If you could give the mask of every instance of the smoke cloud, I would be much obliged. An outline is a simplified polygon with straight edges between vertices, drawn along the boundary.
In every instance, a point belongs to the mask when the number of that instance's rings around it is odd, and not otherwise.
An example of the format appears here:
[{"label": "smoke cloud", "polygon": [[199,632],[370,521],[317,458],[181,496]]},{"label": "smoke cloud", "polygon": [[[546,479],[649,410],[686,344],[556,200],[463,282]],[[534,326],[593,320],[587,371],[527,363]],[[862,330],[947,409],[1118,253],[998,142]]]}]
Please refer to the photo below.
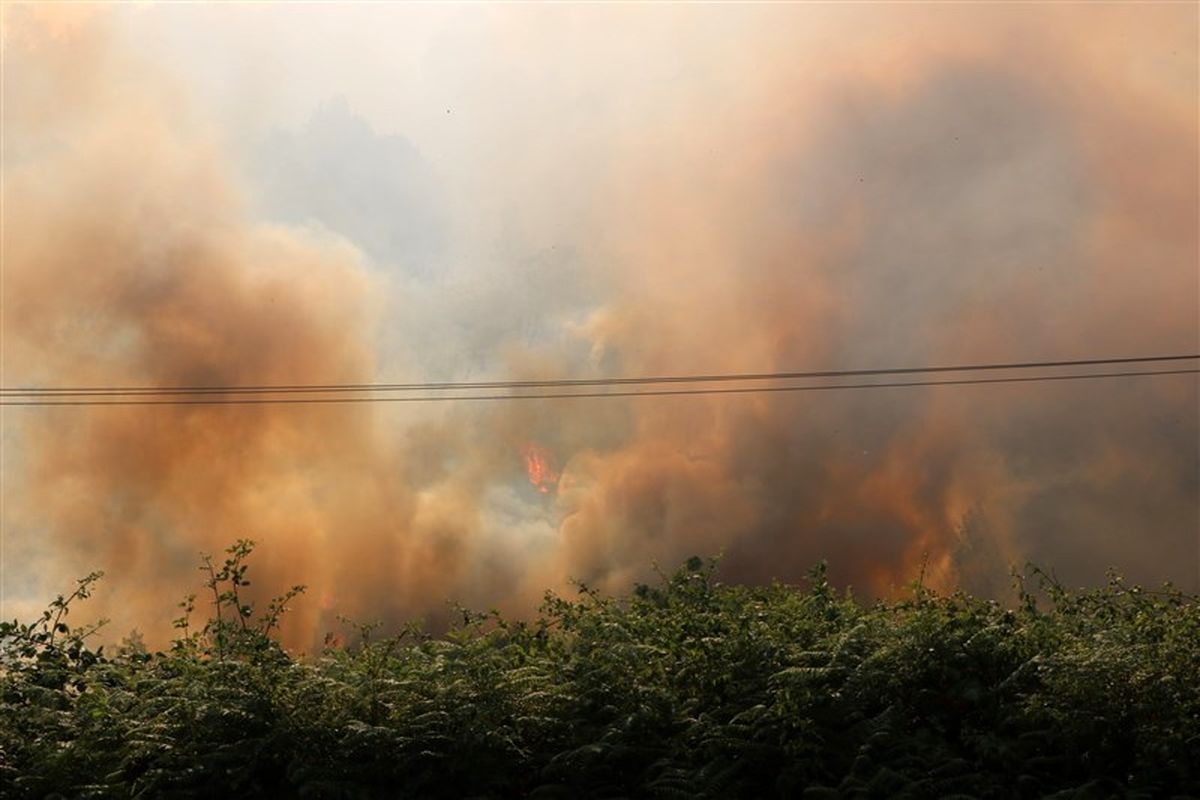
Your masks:
[{"label": "smoke cloud", "polygon": [[[392,137],[379,147],[420,182],[394,189],[362,163],[372,132],[342,101],[322,107],[304,135],[271,138],[286,159],[259,149],[249,178],[181,81],[157,77],[101,13],[68,22],[23,10],[6,12],[5,93],[4,381],[6,385],[153,385],[323,383],[493,375],[520,378],[887,366],[1194,351],[1200,339],[1197,179],[1197,10],[1192,7],[844,7],[494,10],[477,22],[495,45],[472,66],[497,81],[495,106],[454,106],[475,136],[451,168]],[[1111,563],[1136,580],[1200,587],[1200,396],[1195,375],[1128,380],[767,395],[388,406],[298,406],[5,409],[4,519],[6,594],[39,597],[93,567],[110,571],[103,610],[163,635],[173,599],[198,582],[195,557],[245,535],[262,542],[253,578],[263,594],[301,580],[312,587],[286,634],[294,645],[317,643],[336,615],[443,618],[446,598],[523,613],[570,577],[614,591],[693,554],[723,553],[727,580],[794,580],[824,557],[838,580],[867,593],[889,593],[924,566],[932,583],[1001,593],[1008,565],[1034,559],[1070,582],[1096,581]],[[353,132],[352,175],[338,175],[338,129]],[[341,191],[396,199],[395,203],[340,202]],[[608,36],[632,27],[642,32],[621,46]],[[276,197],[277,221],[255,202]]]}]

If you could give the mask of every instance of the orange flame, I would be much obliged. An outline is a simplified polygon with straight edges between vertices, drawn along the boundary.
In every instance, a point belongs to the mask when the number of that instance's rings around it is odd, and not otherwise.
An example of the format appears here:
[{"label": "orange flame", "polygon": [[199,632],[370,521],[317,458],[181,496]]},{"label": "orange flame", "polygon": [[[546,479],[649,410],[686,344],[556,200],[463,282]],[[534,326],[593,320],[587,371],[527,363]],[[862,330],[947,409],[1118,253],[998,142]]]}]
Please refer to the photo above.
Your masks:
[{"label": "orange flame", "polygon": [[530,483],[541,493],[549,493],[551,489],[556,486],[559,477],[552,464],[552,457],[548,450],[534,443],[528,443],[522,447],[522,454]]}]

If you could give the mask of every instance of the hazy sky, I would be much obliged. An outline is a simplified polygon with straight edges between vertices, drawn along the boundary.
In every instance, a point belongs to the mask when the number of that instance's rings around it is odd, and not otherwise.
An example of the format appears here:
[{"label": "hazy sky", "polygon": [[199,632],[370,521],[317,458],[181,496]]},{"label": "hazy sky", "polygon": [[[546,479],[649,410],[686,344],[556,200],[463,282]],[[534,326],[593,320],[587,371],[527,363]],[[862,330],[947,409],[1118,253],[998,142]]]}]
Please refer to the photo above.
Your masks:
[{"label": "hazy sky", "polygon": [[[1200,279],[1197,264],[1197,8],[1195,4],[342,5],[260,4],[4,6],[4,384],[166,385],[555,377],[870,367],[1195,352],[1200,346]],[[1009,565],[1035,559],[1071,581],[1096,581],[1114,564],[1137,580],[1200,586],[1200,427],[1195,375],[1117,381],[754,396],[424,406],[4,409],[4,614],[27,609],[94,567],[111,573],[98,606],[163,636],[173,600],[195,585],[194,556],[246,535],[258,540],[262,592],[303,580],[312,587],[288,636],[313,643],[337,615],[439,618],[447,598],[523,612],[571,576],[616,591],[692,554],[723,553],[730,580],[798,579],[817,558],[864,593],[888,592],[925,564],[934,582],[1001,593]]]}]

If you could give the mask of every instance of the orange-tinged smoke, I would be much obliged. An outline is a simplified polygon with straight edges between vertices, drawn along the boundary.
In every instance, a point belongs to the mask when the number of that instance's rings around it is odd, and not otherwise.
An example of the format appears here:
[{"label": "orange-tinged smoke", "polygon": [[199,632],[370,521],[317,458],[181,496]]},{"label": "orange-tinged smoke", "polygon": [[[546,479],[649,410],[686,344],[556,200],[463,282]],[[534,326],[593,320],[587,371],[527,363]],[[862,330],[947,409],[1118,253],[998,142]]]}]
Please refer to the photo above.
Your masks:
[{"label": "orange-tinged smoke", "polygon": [[[527,237],[579,242],[583,257],[472,286],[478,308],[426,292],[412,314],[515,322],[478,335],[518,378],[910,365],[1190,350],[1198,340],[1196,42],[1196,9],[920,8],[855,9],[850,7],[723,7],[512,11],[496,58],[530,81],[563,54],[561,86],[605,86],[611,72],[651,70],[650,55],[615,69],[602,31],[646,20],[646,50],[667,62],[648,85],[627,74],[595,126],[565,129],[594,148],[587,166],[558,138],[509,136],[502,158],[480,168],[479,187],[515,184],[529,203],[511,214]],[[730,580],[795,579],[824,557],[840,581],[883,594],[924,568],[930,582],[1003,591],[1006,565],[1034,557],[1081,581],[1116,563],[1138,578],[1196,584],[1200,488],[1196,379],[1188,377],[1054,385],[445,405],[420,410],[370,406],[249,406],[4,410],[4,533],[8,593],[42,597],[94,567],[110,571],[101,612],[165,636],[174,598],[196,587],[195,557],[245,535],[260,540],[253,585],[265,594],[301,580],[311,586],[285,632],[293,644],[317,645],[338,614],[391,620],[444,613],[444,598],[523,611],[570,576],[613,591],[693,554],[722,553]],[[4,384],[143,385],[371,382],[377,378],[381,354],[375,320],[410,313],[354,243],[318,226],[265,225],[248,212],[239,171],[179,86],[159,78],[106,30],[106,13],[51,27],[23,7],[5,10]],[[400,346],[415,354],[454,335],[421,325]],[[557,327],[542,341],[524,334],[527,318]],[[560,203],[567,188],[588,201]]]},{"label": "orange-tinged smoke", "polygon": [[[849,43],[805,40],[801,29],[816,11],[762,11],[779,25],[775,35],[756,28],[755,46],[720,53],[721,81],[739,90],[671,98],[612,161],[622,164],[585,236],[604,242],[613,298],[576,329],[598,361],[625,375],[822,367],[1002,361],[1015,354],[1189,352],[1200,339],[1197,170],[1196,11],[1158,7],[1146,17],[1111,7],[1085,21],[1068,9],[899,7],[872,10],[876,25],[840,29]],[[767,397],[645,400],[623,405],[619,445],[575,429],[595,408],[561,408],[554,434],[573,487],[560,493],[562,543],[556,570],[614,591],[647,574],[645,563],[722,550],[732,579],[796,578],[815,560],[828,557],[838,578],[877,593],[890,591],[923,569],[932,583],[1005,591],[1005,567],[1032,558],[1054,566],[1070,580],[1097,580],[1111,562],[1146,580],[1200,585],[1200,456],[1197,452],[1197,381],[1190,377],[1000,388],[888,390]],[[1151,547],[1131,531],[1153,531]]]},{"label": "orange-tinged smoke", "polygon": [[[326,234],[250,223],[221,151],[168,82],[147,77],[149,69],[113,47],[102,17],[47,38],[36,14],[18,7],[6,10],[5,106],[4,371],[10,385],[173,385],[366,381],[373,377],[371,280],[353,246]],[[7,590],[31,583],[43,596],[76,574],[103,567],[111,577],[100,610],[144,626],[156,641],[165,631],[172,598],[195,588],[198,551],[216,552],[243,535],[263,542],[255,589],[264,592],[302,580],[350,599],[341,612],[398,615],[420,611],[438,553],[404,538],[418,506],[402,477],[402,459],[367,413],[314,405],[286,414],[271,406],[118,407],[5,413],[4,529]],[[289,634],[293,643],[310,644],[325,611],[315,602],[299,604]]]}]

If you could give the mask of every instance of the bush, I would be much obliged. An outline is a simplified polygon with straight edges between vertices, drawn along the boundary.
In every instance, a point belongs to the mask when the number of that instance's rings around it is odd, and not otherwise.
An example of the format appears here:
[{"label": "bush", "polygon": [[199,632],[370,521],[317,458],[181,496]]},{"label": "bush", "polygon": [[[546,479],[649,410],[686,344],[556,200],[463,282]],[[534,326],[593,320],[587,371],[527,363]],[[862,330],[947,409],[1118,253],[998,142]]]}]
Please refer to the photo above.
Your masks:
[{"label": "bush", "polygon": [[270,637],[301,585],[274,600],[259,618],[242,596],[252,542],[239,541],[219,568],[208,557],[202,561],[216,616],[193,629],[194,595],[183,601],[176,642],[165,652],[147,652],[134,640],[110,655],[86,645],[93,628],[75,631],[65,621],[73,603],[87,597],[100,574],[89,575],[33,624],[0,623],[0,789],[6,797],[663,797],[1157,797],[1200,792],[1200,605],[1170,586],[1152,593],[1114,577],[1101,589],[1071,592],[1036,570],[1046,608],[1021,583],[1014,609],[961,593],[941,596],[916,583],[906,598],[867,606],[832,589],[823,566],[812,570],[805,588],[723,586],[712,564],[693,559],[677,572],[616,599],[581,586],[575,600],[550,595],[531,624],[463,610],[461,624],[437,638],[412,627],[382,639],[375,625],[359,625],[356,641],[310,660],[290,656]]}]

